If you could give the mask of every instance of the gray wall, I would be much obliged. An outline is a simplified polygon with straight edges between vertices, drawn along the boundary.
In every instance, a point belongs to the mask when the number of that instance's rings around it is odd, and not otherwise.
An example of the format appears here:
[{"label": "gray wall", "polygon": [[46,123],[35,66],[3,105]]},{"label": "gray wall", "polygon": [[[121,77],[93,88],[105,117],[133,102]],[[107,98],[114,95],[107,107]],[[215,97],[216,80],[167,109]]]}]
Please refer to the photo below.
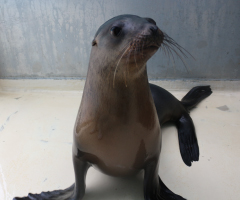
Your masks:
[{"label": "gray wall", "polygon": [[148,69],[149,77],[153,79],[162,78],[174,78],[178,79],[185,78],[212,79],[240,79],[240,0],[150,0],[93,0],[0,0],[0,78],[80,78],[86,76],[89,57],[91,46],[91,42],[96,31],[100,25],[110,18],[120,14],[135,14],[144,17],[151,17],[157,22],[158,26],[176,41],[190,52],[196,59],[196,61],[190,58],[185,60],[187,64],[188,72],[179,59],[175,59],[175,63],[167,59],[161,51],[158,51],[148,63]]}]

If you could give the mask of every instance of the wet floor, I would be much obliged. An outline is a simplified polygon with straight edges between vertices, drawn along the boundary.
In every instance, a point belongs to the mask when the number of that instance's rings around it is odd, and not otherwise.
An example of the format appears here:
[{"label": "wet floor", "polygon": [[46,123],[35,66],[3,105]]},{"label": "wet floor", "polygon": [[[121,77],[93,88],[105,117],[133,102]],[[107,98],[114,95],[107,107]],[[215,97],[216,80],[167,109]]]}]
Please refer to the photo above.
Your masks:
[{"label": "wet floor", "polygon": [[[30,192],[35,193],[69,187],[74,181],[74,176],[71,158],[72,132],[82,93],[81,88],[77,91],[55,89],[50,88],[30,90],[18,89],[16,85],[17,90],[0,90],[0,200],[9,200],[16,196],[23,196]],[[159,173],[164,183],[174,192],[190,200],[206,200],[211,199],[226,200],[240,200],[240,173],[239,169],[240,163],[240,91],[216,90],[211,96],[203,101],[190,113],[194,122],[200,148],[200,162],[194,162],[190,168],[183,163],[180,156],[176,128],[171,125],[163,126],[163,143],[160,161]],[[130,178],[113,178],[102,174],[94,169],[90,169],[87,175],[87,182],[85,200],[121,200],[144,200],[142,188],[143,174]],[[179,99],[186,94],[187,89],[169,90]]]}]

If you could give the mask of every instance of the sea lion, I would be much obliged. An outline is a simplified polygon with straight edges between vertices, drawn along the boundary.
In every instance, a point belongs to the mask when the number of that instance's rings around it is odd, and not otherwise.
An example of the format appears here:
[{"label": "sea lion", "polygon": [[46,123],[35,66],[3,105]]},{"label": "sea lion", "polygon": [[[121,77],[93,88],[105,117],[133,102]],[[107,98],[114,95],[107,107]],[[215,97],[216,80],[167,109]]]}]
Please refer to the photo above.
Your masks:
[{"label": "sea lion", "polygon": [[92,47],[87,77],[81,103],[74,128],[73,147],[73,161],[75,173],[75,184],[65,190],[58,190],[51,192],[43,192],[40,194],[29,194],[28,197],[13,199],[55,199],[60,200],[64,199],[79,200],[83,198],[85,191],[85,177],[90,166],[94,167],[106,174],[114,176],[124,176],[134,174],[144,169],[144,196],[145,200],[180,200],[185,199],[180,196],[175,194],[166,187],[158,175],[159,157],[161,149],[161,134],[160,125],[168,121],[174,121],[178,127],[180,151],[183,159],[186,164],[190,166],[192,161],[198,160],[199,155],[199,151],[193,123],[187,111],[212,92],[209,86],[193,88],[180,102],[167,91],[157,86],[148,83],[146,64],[147,60],[161,47],[165,45],[176,45],[173,40],[160,30],[153,19],[140,17],[132,15],[122,15],[110,19],[99,28],[92,42]]}]

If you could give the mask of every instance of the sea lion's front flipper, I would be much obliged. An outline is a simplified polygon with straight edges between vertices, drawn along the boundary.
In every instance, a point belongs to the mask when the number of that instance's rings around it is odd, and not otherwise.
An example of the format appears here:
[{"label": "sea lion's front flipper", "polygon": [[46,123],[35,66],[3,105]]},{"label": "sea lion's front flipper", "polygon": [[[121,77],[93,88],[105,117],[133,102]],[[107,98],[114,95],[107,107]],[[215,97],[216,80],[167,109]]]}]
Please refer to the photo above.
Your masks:
[{"label": "sea lion's front flipper", "polygon": [[184,162],[187,166],[191,166],[191,162],[200,160],[199,159],[199,148],[197,139],[193,122],[189,114],[186,113],[181,116],[181,117],[176,123],[178,131],[179,144],[180,150],[181,155]]},{"label": "sea lion's front flipper", "polygon": [[58,190],[47,192],[42,192],[39,194],[35,194],[29,193],[27,197],[16,197],[12,199],[14,200],[80,200],[83,198],[85,191],[85,179],[87,171],[90,165],[85,161],[82,160],[76,156],[73,156],[73,161],[75,172],[75,184],[64,190]]},{"label": "sea lion's front flipper", "polygon": [[184,198],[174,193],[166,187],[167,186],[163,183],[158,175],[158,166],[157,161],[152,161],[151,163],[147,163],[149,164],[145,167],[144,184],[144,196],[145,200],[185,200]]},{"label": "sea lion's front flipper", "polygon": [[83,159],[84,155],[82,152],[77,149],[77,156],[73,150],[73,163],[75,174],[75,188],[73,197],[69,200],[81,200],[83,197],[85,193],[86,184],[85,183],[86,175],[88,170],[90,166],[90,164]]}]

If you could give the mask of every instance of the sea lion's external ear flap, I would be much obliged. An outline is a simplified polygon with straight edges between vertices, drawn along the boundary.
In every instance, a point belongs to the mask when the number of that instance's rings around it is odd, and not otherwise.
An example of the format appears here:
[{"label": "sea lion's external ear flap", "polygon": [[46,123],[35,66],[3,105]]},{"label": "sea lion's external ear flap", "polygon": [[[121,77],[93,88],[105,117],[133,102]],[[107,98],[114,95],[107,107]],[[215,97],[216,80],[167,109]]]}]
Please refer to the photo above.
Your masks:
[{"label": "sea lion's external ear flap", "polygon": [[156,23],[153,19],[149,18],[145,18],[147,21],[155,25],[156,25]]},{"label": "sea lion's external ear flap", "polygon": [[95,46],[97,44],[95,38],[92,42],[92,46]]}]

